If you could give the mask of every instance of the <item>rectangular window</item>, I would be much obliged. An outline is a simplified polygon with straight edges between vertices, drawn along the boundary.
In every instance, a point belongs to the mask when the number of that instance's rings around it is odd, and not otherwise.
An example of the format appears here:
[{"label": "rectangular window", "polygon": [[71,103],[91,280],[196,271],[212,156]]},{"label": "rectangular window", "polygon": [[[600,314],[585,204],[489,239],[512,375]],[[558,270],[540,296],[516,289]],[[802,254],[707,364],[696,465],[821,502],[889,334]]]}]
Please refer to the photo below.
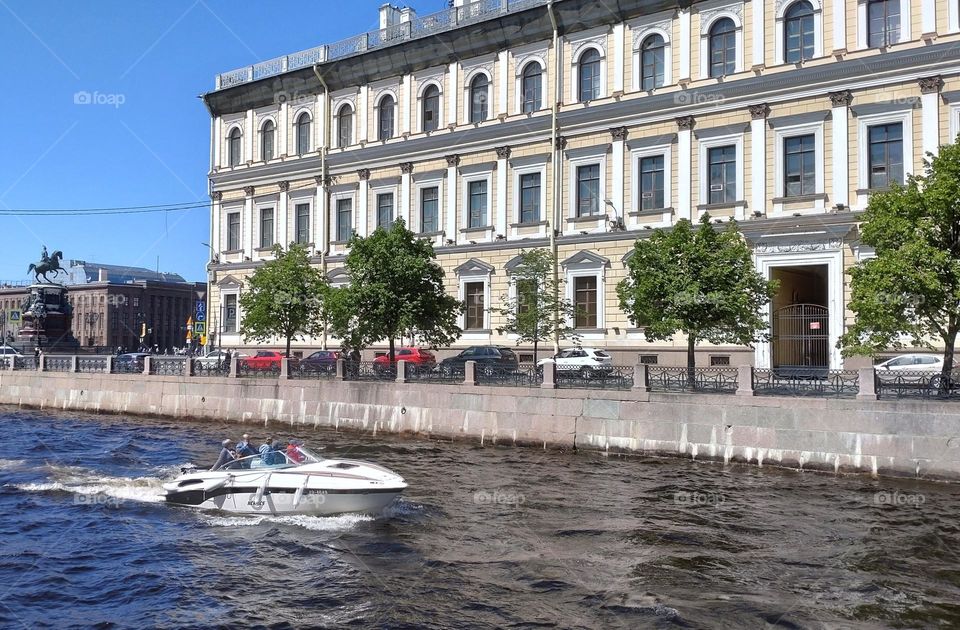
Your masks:
[{"label": "rectangular window", "polygon": [[487,180],[469,181],[469,222],[468,227],[472,228],[483,227],[487,225]]},{"label": "rectangular window", "polygon": [[731,203],[737,200],[736,179],[737,172],[736,155],[736,149],[734,145],[716,147],[708,149],[709,186],[708,203],[712,204],[725,203]]},{"label": "rectangular window", "polygon": [[638,358],[639,363],[645,365],[658,365],[658,355],[652,354],[641,354]]},{"label": "rectangular window", "polygon": [[393,224],[394,220],[394,197],[393,193],[386,193],[377,195],[377,222],[376,227],[389,230]]},{"label": "rectangular window", "polygon": [[867,10],[868,46],[873,47],[885,47],[897,43],[900,39],[900,0],[870,0],[867,4]]},{"label": "rectangular window", "polygon": [[600,211],[599,189],[600,181],[600,167],[598,163],[593,165],[581,166],[577,167],[577,217],[597,215]]},{"label": "rectangular window", "polygon": [[520,181],[520,223],[535,223],[540,221],[541,211],[540,205],[541,199],[541,173],[521,174]]},{"label": "rectangular window", "polygon": [[640,159],[639,169],[640,181],[640,210],[659,209],[665,207],[664,183],[664,155],[644,157]]},{"label": "rectangular window", "polygon": [[421,233],[430,233],[437,232],[439,228],[439,187],[430,187],[421,189],[421,206],[420,211],[421,217]]},{"label": "rectangular window", "polygon": [[903,123],[891,123],[872,126],[868,129],[869,157],[869,189],[881,189],[889,187],[893,182],[903,183]]},{"label": "rectangular window", "polygon": [[223,328],[223,332],[228,333],[233,333],[237,332],[237,295],[232,294],[224,296],[224,301]]},{"label": "rectangular window", "polygon": [[270,248],[274,243],[274,212],[273,208],[265,208],[260,211],[260,248]]},{"label": "rectangular window", "polygon": [[337,211],[336,221],[337,227],[337,242],[343,242],[349,241],[353,233],[352,210],[352,199],[338,199],[336,207]]},{"label": "rectangular window", "polygon": [[597,276],[583,276],[575,278],[574,284],[575,328],[587,328],[591,329],[597,327]]},{"label": "rectangular window", "polygon": [[517,302],[517,311],[518,315],[525,315],[535,308],[538,296],[537,293],[537,284],[536,280],[530,279],[519,279],[516,284]]},{"label": "rectangular window", "polygon": [[723,367],[730,366],[730,355],[711,355],[709,358],[711,368],[712,367]]},{"label": "rectangular window", "polygon": [[812,133],[807,135],[785,138],[783,146],[784,156],[784,197],[792,197],[816,194],[815,137]]},{"label": "rectangular window", "polygon": [[309,223],[310,221],[310,205],[305,203],[303,204],[296,204],[295,208],[296,220],[296,243],[305,245],[309,243],[310,235]]},{"label": "rectangular window", "polygon": [[240,212],[234,212],[227,215],[228,232],[227,237],[227,251],[238,251],[240,248]]},{"label": "rectangular window", "polygon": [[465,323],[465,330],[481,330],[484,328],[485,314],[485,284],[482,282],[473,282],[465,284],[464,292],[466,304]]}]

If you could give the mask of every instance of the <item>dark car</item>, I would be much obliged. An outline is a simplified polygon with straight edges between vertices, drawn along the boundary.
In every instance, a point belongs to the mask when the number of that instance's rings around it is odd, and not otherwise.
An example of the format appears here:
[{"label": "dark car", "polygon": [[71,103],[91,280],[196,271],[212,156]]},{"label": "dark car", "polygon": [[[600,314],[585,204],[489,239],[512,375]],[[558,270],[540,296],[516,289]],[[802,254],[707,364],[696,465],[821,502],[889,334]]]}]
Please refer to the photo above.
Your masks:
[{"label": "dark car", "polygon": [[144,369],[144,357],[151,356],[147,353],[128,353],[119,355],[114,359],[113,366],[113,371],[119,373],[141,373]]},{"label": "dark car", "polygon": [[519,360],[511,348],[496,346],[471,346],[457,355],[443,360],[440,365],[440,372],[445,375],[456,374],[461,374],[465,372],[465,362],[470,361],[476,361],[478,374],[491,375],[497,372],[516,371],[519,367]]},{"label": "dark car", "polygon": [[301,371],[328,373],[335,373],[337,361],[340,357],[340,353],[336,351],[324,350],[319,350],[300,360],[299,366]]}]

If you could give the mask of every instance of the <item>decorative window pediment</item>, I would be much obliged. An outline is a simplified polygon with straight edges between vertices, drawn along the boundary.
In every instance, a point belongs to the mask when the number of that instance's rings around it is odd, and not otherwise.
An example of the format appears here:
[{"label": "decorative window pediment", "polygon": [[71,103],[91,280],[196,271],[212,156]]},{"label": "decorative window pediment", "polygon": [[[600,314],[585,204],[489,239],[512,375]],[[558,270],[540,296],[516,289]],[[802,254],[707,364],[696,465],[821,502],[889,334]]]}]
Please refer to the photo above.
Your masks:
[{"label": "decorative window pediment", "polygon": [[598,268],[603,268],[609,266],[610,262],[607,258],[586,250],[582,250],[566,259],[561,264],[563,268],[575,268],[579,269]]},{"label": "decorative window pediment", "polygon": [[459,277],[470,276],[486,276],[491,275],[494,271],[494,267],[483,261],[475,258],[472,258],[455,268],[454,271]]},{"label": "decorative window pediment", "polygon": [[221,290],[225,290],[238,289],[242,287],[242,282],[233,275],[227,275],[216,284]]}]

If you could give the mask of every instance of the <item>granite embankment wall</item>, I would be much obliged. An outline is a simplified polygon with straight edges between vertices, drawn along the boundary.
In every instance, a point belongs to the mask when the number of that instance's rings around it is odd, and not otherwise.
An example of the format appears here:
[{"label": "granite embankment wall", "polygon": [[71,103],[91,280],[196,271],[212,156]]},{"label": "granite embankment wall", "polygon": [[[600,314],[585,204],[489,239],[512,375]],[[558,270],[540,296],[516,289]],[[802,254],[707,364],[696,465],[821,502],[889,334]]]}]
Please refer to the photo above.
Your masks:
[{"label": "granite embankment wall", "polygon": [[960,480],[960,403],[921,401],[877,401],[651,393],[639,391],[599,391],[402,383],[194,377],[0,371],[0,403],[48,409],[134,414],[231,421],[260,425],[286,424],[303,429],[320,426],[349,430],[403,434],[551,448],[571,448],[664,455],[771,466],[939,479]]}]

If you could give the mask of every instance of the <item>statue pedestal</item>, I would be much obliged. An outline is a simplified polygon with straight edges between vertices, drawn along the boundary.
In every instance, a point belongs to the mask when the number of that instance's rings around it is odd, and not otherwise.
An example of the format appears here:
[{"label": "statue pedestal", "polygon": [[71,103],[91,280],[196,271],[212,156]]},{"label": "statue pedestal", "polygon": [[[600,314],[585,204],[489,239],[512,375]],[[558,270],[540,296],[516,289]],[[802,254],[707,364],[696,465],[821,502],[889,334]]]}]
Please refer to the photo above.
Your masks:
[{"label": "statue pedestal", "polygon": [[30,354],[38,345],[46,352],[75,353],[80,344],[72,335],[72,307],[68,299],[68,289],[64,286],[51,283],[39,283],[30,286],[30,295],[22,309],[22,322],[17,341],[10,345]]}]

